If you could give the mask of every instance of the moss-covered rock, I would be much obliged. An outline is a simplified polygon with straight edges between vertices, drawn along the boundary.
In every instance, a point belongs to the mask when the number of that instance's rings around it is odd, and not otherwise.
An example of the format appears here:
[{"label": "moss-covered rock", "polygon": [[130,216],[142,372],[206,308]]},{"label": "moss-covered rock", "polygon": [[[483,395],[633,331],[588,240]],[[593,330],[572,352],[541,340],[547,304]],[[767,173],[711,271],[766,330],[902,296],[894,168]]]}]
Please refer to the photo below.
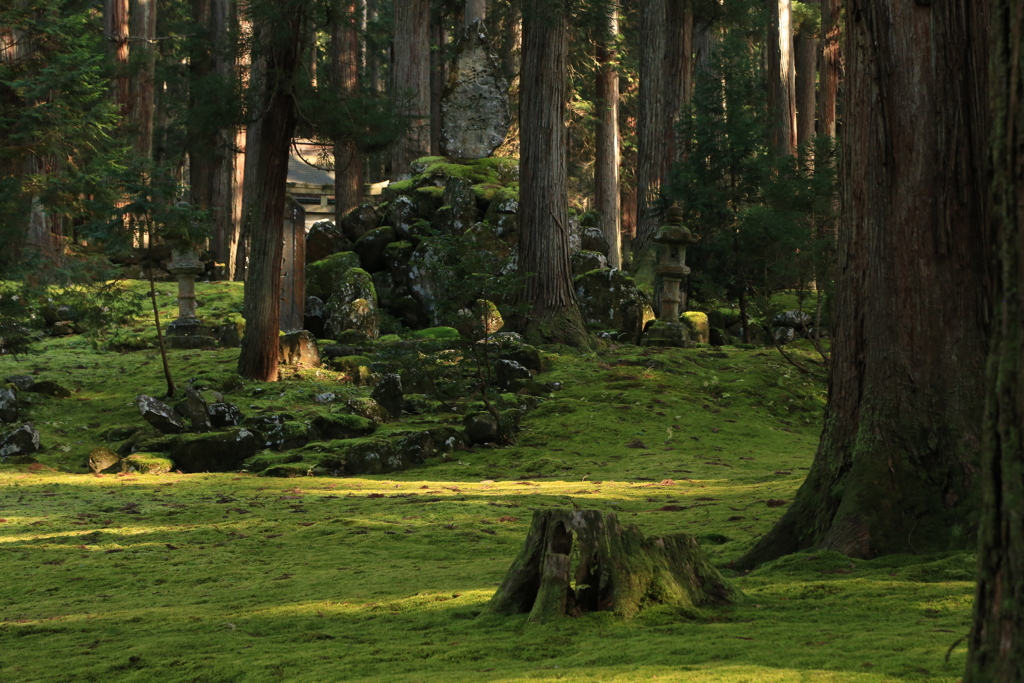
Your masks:
[{"label": "moss-covered rock", "polygon": [[680,320],[687,328],[690,334],[691,340],[700,343],[709,343],[710,339],[710,327],[707,313],[692,311],[687,311],[680,316]]},{"label": "moss-covered rock", "polygon": [[311,434],[315,440],[322,441],[341,439],[350,439],[368,436],[377,429],[377,424],[372,420],[360,415],[342,414],[325,414],[316,416],[310,423]]},{"label": "moss-covered rock", "polygon": [[337,283],[341,282],[348,271],[360,266],[359,256],[355,252],[347,251],[334,254],[317,262],[311,263],[306,266],[306,295],[315,296],[326,302],[335,293]]},{"label": "moss-covered rock", "polygon": [[331,220],[322,220],[313,224],[306,235],[305,259],[308,265],[326,258],[333,254],[351,250],[353,242],[343,234],[342,230],[338,229]]},{"label": "moss-covered rock", "polygon": [[196,435],[182,435],[177,437],[170,451],[170,456],[179,469],[186,473],[231,471],[239,469],[244,461],[253,456],[260,446],[260,442],[254,431],[244,428],[236,428],[225,432]]},{"label": "moss-covered rock", "polygon": [[622,340],[631,343],[637,343],[647,320],[653,317],[646,295],[638,288],[632,278],[627,277],[620,269],[595,270],[579,276],[573,279],[585,324],[592,329],[601,330],[614,330],[620,334]]},{"label": "moss-covered rock", "polygon": [[354,250],[359,256],[362,268],[369,273],[377,272],[385,268],[387,264],[384,258],[385,249],[387,245],[396,240],[396,230],[390,226],[383,226],[367,233],[355,243]]},{"label": "moss-covered rock", "polygon": [[174,470],[174,464],[172,460],[152,453],[143,453],[135,453],[123,459],[119,462],[121,472],[129,473],[134,472],[141,474],[166,474]]},{"label": "moss-covered rock", "polygon": [[365,203],[354,208],[342,218],[341,225],[341,229],[346,238],[354,242],[365,234],[378,226],[380,219],[378,213],[373,204]]}]

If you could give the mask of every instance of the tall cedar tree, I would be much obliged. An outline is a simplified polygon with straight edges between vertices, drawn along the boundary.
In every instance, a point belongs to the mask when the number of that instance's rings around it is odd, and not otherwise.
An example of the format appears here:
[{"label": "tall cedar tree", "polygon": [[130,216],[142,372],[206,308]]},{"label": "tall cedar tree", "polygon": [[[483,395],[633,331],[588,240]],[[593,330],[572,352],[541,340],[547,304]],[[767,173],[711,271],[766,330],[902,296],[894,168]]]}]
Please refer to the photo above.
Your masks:
[{"label": "tall cedar tree", "polygon": [[395,143],[391,156],[392,178],[408,177],[412,161],[430,152],[430,78],[429,11],[430,3],[426,0],[395,0],[392,89],[393,97],[402,102],[403,113],[408,117],[409,129],[405,136]]},{"label": "tall cedar tree", "polygon": [[249,264],[243,303],[243,314],[246,324],[238,365],[238,373],[246,378],[270,381],[277,380],[279,349],[280,284],[286,185],[290,145],[297,118],[294,87],[304,48],[303,41],[309,34],[307,23],[309,4],[303,0],[251,0],[247,9],[251,16],[256,46],[262,53],[263,68],[256,100],[260,110],[254,113],[261,121],[261,133],[255,162],[249,218]]},{"label": "tall cedar tree", "polygon": [[[330,21],[330,63],[329,76],[332,87],[345,99],[358,96],[359,84],[360,43],[358,26],[359,14],[359,4],[353,0],[334,0],[331,6]],[[335,173],[336,201],[336,223],[340,226],[342,217],[359,204],[363,195],[364,157],[355,140],[347,136],[334,141],[333,149]]]},{"label": "tall cedar tree", "polygon": [[659,204],[669,171],[680,150],[676,143],[676,128],[681,107],[688,103],[692,88],[693,16],[690,0],[643,0],[640,5],[642,42],[640,60],[639,105],[637,125],[637,233],[633,245],[633,266],[637,265],[651,245],[660,221]]},{"label": "tall cedar tree", "polygon": [[589,346],[589,337],[584,328],[572,281],[569,240],[565,108],[567,93],[568,28],[566,0],[523,0],[520,111],[521,138],[520,157],[520,272],[525,278],[521,302],[528,311],[516,325],[529,339]]},{"label": "tall cedar tree", "polygon": [[982,507],[979,533],[978,582],[964,683],[1014,683],[1024,680],[1024,515],[1024,431],[1024,355],[1024,289],[1020,288],[1024,272],[1024,108],[1020,101],[1024,86],[1024,39],[1024,0],[994,0],[991,66],[992,106],[993,217],[996,229],[1000,272],[995,301],[999,302],[995,318],[988,369],[988,390],[981,483]]},{"label": "tall cedar tree", "polygon": [[598,70],[596,82],[597,106],[599,110],[595,136],[595,205],[600,215],[600,227],[609,244],[608,263],[611,268],[621,268],[621,248],[620,229],[621,223],[619,166],[620,162],[620,146],[618,121],[619,101],[619,78],[615,43],[618,33],[618,7],[614,2],[608,9],[608,15],[603,34],[598,36],[596,51]]},{"label": "tall cedar tree", "polygon": [[[816,22],[805,18],[799,25],[793,39],[793,50],[795,73],[796,132],[798,146],[804,147],[812,141],[815,135],[816,84],[818,47],[819,43],[816,28]],[[807,5],[816,6],[819,0],[807,0]]]},{"label": "tall cedar tree", "polygon": [[819,83],[817,107],[817,134],[835,138],[837,130],[836,124],[837,98],[841,67],[839,38],[840,0],[821,0],[821,26],[819,32],[821,39],[821,50],[819,68]]},{"label": "tall cedar tree", "polygon": [[225,96],[225,92],[232,84],[234,61],[228,38],[236,22],[232,0],[192,0],[192,29],[194,34],[190,39],[189,76],[189,104],[187,141],[192,202],[203,209],[210,211],[213,224],[209,249],[216,262],[227,264],[226,272],[230,274],[233,254],[237,237],[234,218],[235,193],[241,189],[234,187],[234,156],[232,149],[237,133],[229,126],[234,98]]},{"label": "tall cedar tree", "polygon": [[769,22],[767,48],[768,75],[768,103],[771,125],[772,147],[781,155],[795,155],[797,148],[796,80],[793,46],[791,0],[769,0]]},{"label": "tall cedar tree", "polygon": [[985,185],[987,4],[976,0],[950,0],[925,6],[913,0],[850,0],[847,13],[848,81],[841,188],[842,205],[832,368],[824,430],[812,468],[785,516],[736,565],[745,568],[810,546],[832,549],[856,558],[904,552],[930,552],[968,544],[977,503],[976,472],[979,465],[988,309],[988,276],[991,253]]}]

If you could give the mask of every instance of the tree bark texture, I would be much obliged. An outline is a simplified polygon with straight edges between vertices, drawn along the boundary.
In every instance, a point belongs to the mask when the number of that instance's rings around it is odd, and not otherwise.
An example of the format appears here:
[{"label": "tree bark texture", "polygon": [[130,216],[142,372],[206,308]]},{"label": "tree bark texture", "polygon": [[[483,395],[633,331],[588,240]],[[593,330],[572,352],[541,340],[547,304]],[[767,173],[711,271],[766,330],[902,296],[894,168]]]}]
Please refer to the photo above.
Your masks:
[{"label": "tree bark texture", "polygon": [[210,250],[216,262],[225,264],[224,272],[230,274],[232,258],[236,240],[233,200],[235,131],[203,114],[204,101],[211,97],[211,91],[230,83],[234,66],[229,50],[228,35],[234,21],[234,9],[230,0],[192,0],[193,29],[196,33],[189,62],[190,85],[190,110],[188,140],[190,183],[193,203],[212,212],[212,224]]},{"label": "tree bark texture", "polygon": [[997,303],[988,368],[988,387],[981,482],[982,504],[979,529],[978,580],[975,596],[974,617],[964,683],[1009,683],[1024,680],[1024,515],[1024,431],[1024,325],[1024,291],[1021,287],[1024,269],[1024,108],[1019,101],[1024,90],[1022,49],[1024,26],[1024,3],[1020,0],[994,0],[993,5],[991,68],[993,215],[999,253],[999,278],[995,298]]},{"label": "tree bark texture", "polygon": [[525,0],[523,7],[523,41],[521,67],[520,116],[521,133],[520,164],[521,186],[519,211],[520,233],[519,271],[525,280],[520,302],[529,307],[519,323],[520,331],[533,341],[547,340],[579,345],[588,344],[572,280],[569,239],[567,157],[567,129],[565,125],[565,106],[567,94],[568,27],[565,0]]},{"label": "tree bark texture", "polygon": [[837,131],[836,118],[838,90],[841,76],[841,59],[839,38],[840,28],[840,0],[821,0],[822,17],[820,30],[821,44],[821,52],[819,68],[819,84],[817,108],[817,133],[835,139]]},{"label": "tree bark texture", "polygon": [[[816,83],[819,38],[806,21],[794,36],[795,92],[797,123],[797,144],[802,148],[812,142],[815,135]],[[818,3],[809,1],[807,5],[813,5]]]},{"label": "tree bark texture", "polygon": [[596,55],[599,66],[596,85],[598,116],[596,131],[595,170],[595,204],[600,216],[600,227],[609,244],[608,262],[611,268],[621,268],[621,222],[619,166],[620,162],[620,146],[618,120],[619,98],[619,75],[616,67],[617,57],[614,46],[618,30],[618,7],[613,5],[609,11],[607,34],[598,41]]},{"label": "tree bark texture", "polygon": [[441,136],[441,103],[447,78],[447,60],[445,56],[445,50],[447,42],[446,18],[442,16],[440,8],[435,8],[431,13],[430,39],[431,45],[430,57],[431,61],[430,72],[430,155],[435,156],[441,156],[440,140]]},{"label": "tree bark texture", "polygon": [[791,20],[791,0],[769,0],[769,23],[767,47],[768,60],[768,104],[772,147],[781,155],[795,155],[797,148],[797,132],[795,66],[793,52],[793,38]]},{"label": "tree bark texture", "polygon": [[637,191],[638,200],[637,233],[632,246],[633,255],[631,261],[635,267],[649,249],[660,222],[661,192],[672,164],[683,151],[676,141],[676,125],[681,107],[689,102],[693,79],[693,13],[689,0],[643,0],[640,5],[642,45],[641,43],[639,98],[637,125]]},{"label": "tree bark texture", "polygon": [[[359,3],[352,0],[345,0],[335,5],[331,29],[331,72],[332,85],[343,98],[357,97],[359,93],[359,63],[360,57],[359,18]],[[340,225],[341,218],[363,200],[364,158],[355,141],[350,138],[334,140],[335,206],[336,223]]]},{"label": "tree bark texture", "polygon": [[393,79],[392,86],[394,95],[402,104],[402,113],[408,117],[409,131],[394,144],[391,158],[393,178],[409,177],[411,161],[430,153],[430,89],[429,2],[425,0],[395,0],[394,7]]},{"label": "tree bark texture", "polygon": [[834,311],[832,369],[824,429],[814,463],[789,512],[737,564],[744,568],[814,545],[857,557],[909,552],[928,552],[966,546],[974,534],[972,515],[976,510],[976,471],[979,463],[987,325],[990,305],[988,211],[985,188],[985,143],[988,126],[985,73],[987,2],[951,0],[924,6],[913,0],[851,0],[848,6],[848,101],[844,127],[837,297]]},{"label": "tree bark texture", "polygon": [[251,197],[248,203],[250,234],[249,268],[243,303],[243,314],[246,324],[237,370],[242,377],[266,381],[276,381],[278,368],[280,297],[284,218],[289,150],[297,118],[292,87],[303,55],[303,38],[308,35],[305,5],[300,2],[288,2],[272,12],[253,21],[254,33],[262,41],[263,67],[258,100],[261,106],[260,142],[255,160]]},{"label": "tree bark texture", "polygon": [[507,615],[529,613],[529,622],[542,623],[557,617],[597,611],[614,611],[619,617],[632,618],[647,604],[665,604],[690,609],[731,604],[740,597],[711,564],[692,535],[682,533],[646,539],[636,526],[621,527],[614,512],[604,515],[598,510],[561,510],[536,510],[525,543],[484,613]]},{"label": "tree bark texture", "polygon": [[154,87],[156,56],[156,27],[157,13],[156,0],[131,0],[130,17],[130,29],[132,45],[130,57],[131,62],[130,103],[128,117],[128,127],[132,134],[133,150],[137,158],[152,159],[153,136]]},{"label": "tree bark texture", "polygon": [[128,65],[130,52],[128,39],[129,35],[129,0],[104,0],[104,38],[107,44],[108,52],[114,64],[115,70],[113,82],[113,94],[121,114],[125,116],[130,100],[130,85]]}]

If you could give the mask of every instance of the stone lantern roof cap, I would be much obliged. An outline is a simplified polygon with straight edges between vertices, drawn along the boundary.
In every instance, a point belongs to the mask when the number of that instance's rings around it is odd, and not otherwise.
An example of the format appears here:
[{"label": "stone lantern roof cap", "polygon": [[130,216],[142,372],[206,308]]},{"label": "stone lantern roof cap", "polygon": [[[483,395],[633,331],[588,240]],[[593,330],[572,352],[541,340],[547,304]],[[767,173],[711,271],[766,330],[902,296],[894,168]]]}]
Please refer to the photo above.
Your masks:
[{"label": "stone lantern roof cap", "polygon": [[666,224],[660,227],[659,230],[653,239],[655,242],[669,245],[676,244],[687,244],[694,241],[691,231],[682,224],[682,211],[675,201],[666,212]]}]

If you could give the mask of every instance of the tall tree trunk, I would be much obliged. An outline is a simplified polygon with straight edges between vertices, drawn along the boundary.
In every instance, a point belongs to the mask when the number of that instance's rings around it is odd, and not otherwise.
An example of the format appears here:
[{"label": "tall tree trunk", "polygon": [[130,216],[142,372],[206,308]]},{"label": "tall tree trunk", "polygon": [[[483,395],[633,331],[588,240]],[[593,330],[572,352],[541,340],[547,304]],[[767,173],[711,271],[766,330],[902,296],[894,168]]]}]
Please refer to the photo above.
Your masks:
[{"label": "tall tree trunk", "polygon": [[600,216],[600,227],[609,244],[608,262],[611,268],[621,268],[621,221],[619,167],[620,159],[620,148],[618,122],[619,96],[619,75],[616,67],[617,57],[614,46],[618,30],[618,8],[614,4],[609,11],[607,33],[598,40],[596,55],[599,68],[597,79],[597,104],[599,108],[596,135],[595,164],[595,203]]},{"label": "tall tree trunk", "polygon": [[447,41],[446,20],[440,7],[436,7],[431,12],[430,40],[431,44],[430,59],[430,152],[431,156],[440,156],[441,120],[441,104],[447,79],[447,61],[445,55],[445,49]]},{"label": "tall tree trunk", "polygon": [[[795,83],[797,124],[797,142],[800,147],[806,146],[813,140],[815,132],[816,84],[818,53],[818,37],[809,22],[804,22],[799,28],[794,38],[794,57],[796,77]],[[817,0],[808,0],[807,5],[817,4]]]},{"label": "tall tree trunk", "polygon": [[737,564],[745,568],[813,545],[857,557],[906,552],[929,552],[965,546],[973,535],[969,519],[976,506],[975,472],[979,464],[986,345],[990,249],[985,182],[985,144],[988,125],[985,72],[987,1],[947,0],[927,6],[912,0],[850,0],[847,17],[849,87],[843,139],[842,209],[831,379],[822,440],[810,471],[787,514]]},{"label": "tall tree trunk", "polygon": [[130,83],[128,66],[130,53],[128,40],[129,34],[129,0],[104,0],[104,37],[108,51],[115,68],[113,87],[115,101],[122,115],[126,115],[130,100]]},{"label": "tall tree trunk", "polygon": [[259,15],[253,19],[254,35],[262,42],[263,74],[259,82],[260,124],[260,141],[255,159],[251,198],[249,202],[250,261],[243,302],[243,315],[247,323],[237,366],[239,374],[247,378],[268,381],[277,380],[279,348],[281,267],[289,150],[297,119],[293,90],[294,81],[301,66],[304,39],[308,34],[306,18],[307,5],[299,0],[293,0],[268,12],[270,18]]},{"label": "tall tree trunk", "polygon": [[411,161],[430,153],[430,89],[429,2],[425,0],[395,0],[392,93],[402,104],[402,111],[408,118],[410,128],[406,134],[395,143],[391,158],[393,178],[408,177]]},{"label": "tall tree trunk", "polygon": [[577,345],[589,345],[573,287],[570,262],[565,112],[567,88],[568,34],[566,0],[524,0],[520,106],[521,144],[520,241],[519,271],[525,279],[521,302],[529,308],[517,325],[528,339],[554,341]]},{"label": "tall tree trunk", "polygon": [[769,0],[768,59],[768,105],[771,130],[771,146],[781,155],[795,155],[797,147],[797,135],[795,73],[791,19],[791,0]]},{"label": "tall tree trunk", "polygon": [[835,139],[837,130],[836,123],[837,97],[841,71],[841,60],[839,38],[840,0],[821,0],[822,15],[820,32],[821,40],[821,55],[819,69],[819,86],[817,108],[818,124],[816,133]]},{"label": "tall tree trunk", "polygon": [[210,250],[216,262],[225,264],[225,273],[231,274],[231,263],[236,239],[233,218],[233,148],[235,133],[221,123],[199,114],[205,102],[216,90],[230,86],[234,61],[230,58],[227,39],[234,15],[231,0],[193,0],[192,7],[195,36],[189,62],[190,84],[190,108],[188,142],[189,166],[192,201],[201,208],[211,211],[213,223],[211,233]]},{"label": "tall tree trunk", "polygon": [[690,2],[681,0],[644,0],[641,4],[641,34],[644,38],[641,48],[640,63],[639,106],[637,125],[638,152],[637,169],[638,204],[637,234],[632,246],[633,256],[631,260],[634,269],[651,246],[660,221],[659,205],[662,190],[672,163],[677,157],[676,124],[681,106],[688,101],[692,87],[693,15]]},{"label": "tall tree trunk", "polygon": [[[357,97],[359,93],[359,69],[360,43],[358,27],[359,15],[359,3],[352,0],[344,0],[335,6],[335,14],[332,18],[331,35],[331,50],[332,86],[344,99]],[[355,141],[350,138],[334,140],[335,200],[335,218],[339,226],[342,217],[361,202],[363,197],[364,158]]]},{"label": "tall tree trunk", "polygon": [[152,159],[153,135],[154,88],[156,54],[156,25],[157,13],[156,0],[131,0],[130,21],[130,29],[133,45],[131,51],[131,73],[129,119],[129,128],[133,137],[133,151],[138,158]]},{"label": "tall tree trunk", "polygon": [[1024,38],[1024,2],[1020,0],[994,0],[992,13],[991,102],[993,107],[992,144],[993,211],[999,261],[999,280],[994,298],[997,303],[988,368],[988,389],[982,457],[981,502],[978,555],[978,581],[975,594],[974,617],[964,683],[1013,683],[1024,680],[1024,518],[1020,515],[1024,507],[1024,396],[1024,329],[1020,322],[1024,316],[1024,262],[1024,109],[1019,98],[1024,90]]},{"label": "tall tree trunk", "polygon": [[505,75],[509,83],[513,82],[519,72],[522,32],[522,23],[521,0],[508,0],[500,31],[501,38],[497,53]]}]

